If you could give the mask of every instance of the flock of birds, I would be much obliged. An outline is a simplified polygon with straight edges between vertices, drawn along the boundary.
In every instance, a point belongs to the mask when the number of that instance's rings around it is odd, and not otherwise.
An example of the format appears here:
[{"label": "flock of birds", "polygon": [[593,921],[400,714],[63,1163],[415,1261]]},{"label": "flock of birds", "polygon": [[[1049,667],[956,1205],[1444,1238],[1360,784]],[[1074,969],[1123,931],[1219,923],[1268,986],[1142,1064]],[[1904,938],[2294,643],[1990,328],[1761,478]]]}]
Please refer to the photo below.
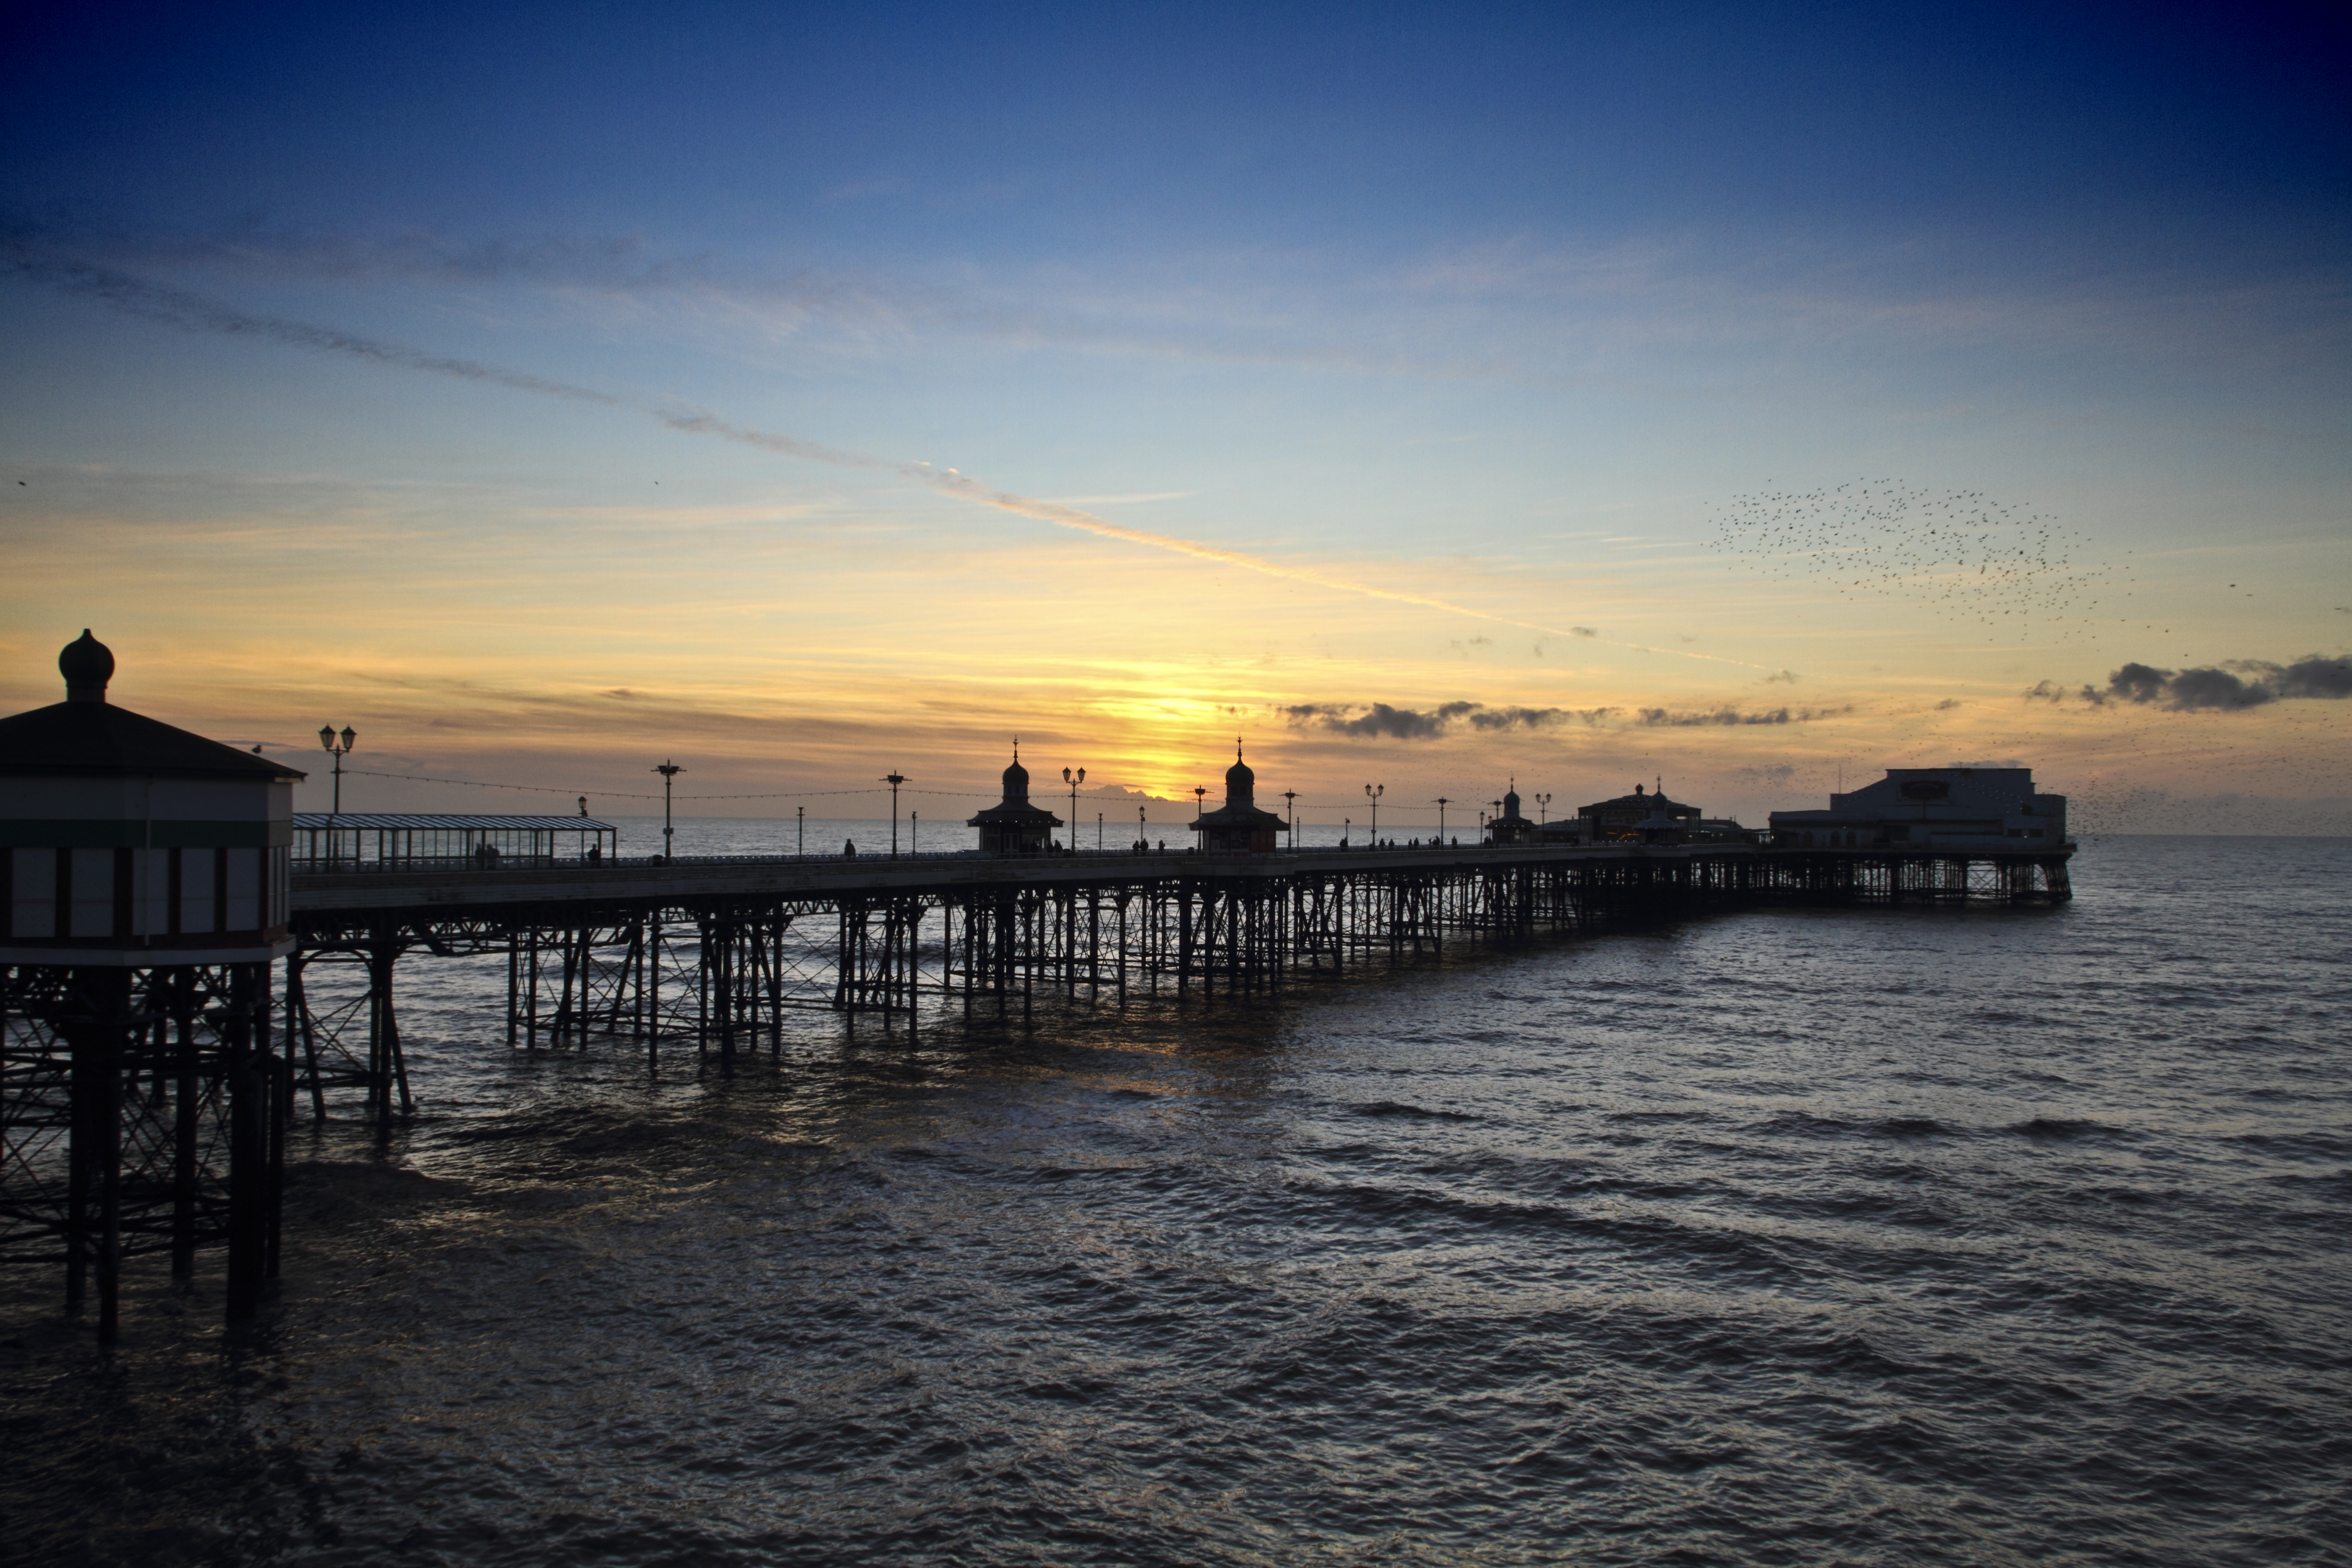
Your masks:
[{"label": "flock of birds", "polygon": [[1931,492],[1882,479],[1801,492],[1768,492],[1734,496],[1717,511],[1715,546],[1771,578],[1826,580],[1845,598],[1874,595],[1908,599],[1942,615],[1981,624],[1996,641],[2003,635],[2060,637],[2091,625],[2092,588],[2105,568],[2081,568],[2072,559],[2086,537],[2044,515],[1993,501],[1980,491]]}]

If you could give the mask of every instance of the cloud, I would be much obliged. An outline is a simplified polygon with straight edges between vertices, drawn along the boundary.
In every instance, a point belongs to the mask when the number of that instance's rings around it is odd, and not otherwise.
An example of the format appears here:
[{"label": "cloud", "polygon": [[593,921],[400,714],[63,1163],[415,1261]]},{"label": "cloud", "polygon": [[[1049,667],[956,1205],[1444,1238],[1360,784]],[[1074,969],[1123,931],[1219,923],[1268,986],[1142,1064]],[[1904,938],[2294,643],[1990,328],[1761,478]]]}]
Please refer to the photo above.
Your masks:
[{"label": "cloud", "polygon": [[2057,683],[2045,679],[2037,682],[2035,686],[2026,689],[2022,694],[2026,699],[2036,699],[2055,702],[2063,700],[2066,695],[2065,689]]},{"label": "cloud", "polygon": [[1580,638],[1593,639],[1599,637],[1596,629],[1580,626],[1571,626],[1569,629],[1569,634],[1572,637]]},{"label": "cloud", "polygon": [[2352,700],[2352,659],[2314,654],[2284,666],[2261,659],[2226,660],[2219,667],[2202,667],[2176,671],[2131,661],[2111,672],[2105,691],[2085,685],[2081,695],[2095,705],[2116,700],[2139,705],[2158,705],[2173,711],[2240,711],[2284,700]]},{"label": "cloud", "polygon": [[1962,703],[1958,699],[1946,699],[1936,704],[1936,710],[1942,711],[1956,710],[1961,707]]},{"label": "cloud", "polygon": [[1482,732],[1542,729],[1572,723],[1595,725],[1616,711],[1609,707],[1580,710],[1555,708],[1495,707],[1459,700],[1423,711],[1381,702],[1366,705],[1322,703],[1294,704],[1280,710],[1293,726],[1318,729],[1353,738],[1433,739],[1463,723]]},{"label": "cloud", "polygon": [[1774,785],[1785,785],[1795,776],[1797,770],[1791,763],[1779,763],[1765,765],[1748,766],[1736,770],[1735,776],[1753,783]]},{"label": "cloud", "polygon": [[1801,678],[1791,670],[1784,668],[1765,677],[1765,684],[1780,683],[1794,684]]},{"label": "cloud", "polygon": [[1642,723],[1651,726],[1677,727],[1760,725],[1785,724],[1791,721],[1790,710],[1785,708],[1746,715],[1729,708],[1709,712],[1676,712],[1662,707],[1642,709],[1640,714]]},{"label": "cloud", "polygon": [[2352,698],[2352,658],[2327,658],[2315,653],[2291,665],[2275,676],[2274,685],[2282,698],[2335,700]]}]

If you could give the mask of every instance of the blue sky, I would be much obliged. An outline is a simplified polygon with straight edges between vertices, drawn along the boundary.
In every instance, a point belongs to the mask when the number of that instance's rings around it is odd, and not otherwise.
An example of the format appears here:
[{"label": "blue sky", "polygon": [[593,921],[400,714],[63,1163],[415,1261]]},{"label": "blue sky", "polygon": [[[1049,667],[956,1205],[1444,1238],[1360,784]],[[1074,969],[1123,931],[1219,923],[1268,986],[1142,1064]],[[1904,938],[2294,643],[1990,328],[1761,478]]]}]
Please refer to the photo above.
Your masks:
[{"label": "blue sky", "polygon": [[[39,700],[53,645],[110,616],[160,704],[266,739],[336,703],[413,769],[591,781],[616,748],[694,742],[814,785],[884,745],[976,778],[1013,727],[1097,746],[1136,787],[1161,788],[1238,718],[1304,780],[1370,761],[1415,778],[1549,770],[1569,792],[1670,765],[1751,810],[1836,768],[2027,752],[2077,792],[2339,795],[2346,703],[2305,697],[2224,712],[2021,700],[2040,681],[2073,691],[2134,660],[2179,668],[2346,654],[2347,113],[2344,26],[2315,9],[1803,7],[1288,8],[96,8],[8,22],[0,459],[14,467],[8,691]],[[1722,529],[1748,498],[1883,479],[2052,521],[2068,542],[2012,607],[2073,605],[1993,637],[1949,614],[1956,561],[1860,592],[1845,545],[1792,562]],[[1590,724],[1369,739],[1286,714],[1449,702],[1620,715]],[[1793,698],[1811,721],[1681,735],[1624,714],[1776,710]],[[841,449],[851,462],[680,431],[682,415]],[[1008,505],[930,483],[919,462],[972,476]],[[660,719],[596,706],[618,689],[654,694]],[[78,571],[101,540],[121,571]]]}]

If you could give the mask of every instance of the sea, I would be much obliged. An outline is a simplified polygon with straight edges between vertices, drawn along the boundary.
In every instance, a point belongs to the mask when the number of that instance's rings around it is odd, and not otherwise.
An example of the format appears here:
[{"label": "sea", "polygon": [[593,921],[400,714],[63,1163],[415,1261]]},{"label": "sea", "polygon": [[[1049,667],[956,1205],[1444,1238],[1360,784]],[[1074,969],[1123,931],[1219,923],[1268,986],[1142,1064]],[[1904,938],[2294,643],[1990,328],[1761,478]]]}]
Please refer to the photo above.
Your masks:
[{"label": "sea", "polygon": [[[47,1272],[0,1281],[0,1556],[35,1563],[538,1564],[1935,1564],[2347,1563],[2352,1548],[2352,840],[2106,837],[2083,842],[2070,905],[2045,909],[1762,909],[1580,938],[1472,947],[1255,1001],[1057,1000],[1024,1020],[942,1014],[908,1032],[809,1014],[773,1056],[646,1059],[631,1041],[509,1050],[497,1011],[503,962],[412,957],[401,972],[415,1115],[381,1132],[351,1109],[294,1128],[283,1281],[262,1325],[224,1332],[216,1257],[183,1298],[151,1259],[133,1266],[118,1348],[63,1316]],[[680,825],[680,854],[781,847],[790,822]]]}]

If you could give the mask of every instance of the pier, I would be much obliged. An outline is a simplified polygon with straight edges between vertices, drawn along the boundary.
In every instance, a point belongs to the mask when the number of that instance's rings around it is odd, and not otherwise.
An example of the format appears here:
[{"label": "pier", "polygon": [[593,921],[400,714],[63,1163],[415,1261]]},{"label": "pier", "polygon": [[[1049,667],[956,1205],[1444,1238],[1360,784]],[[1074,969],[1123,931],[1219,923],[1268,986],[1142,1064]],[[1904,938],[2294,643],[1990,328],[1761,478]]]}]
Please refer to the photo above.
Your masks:
[{"label": "pier", "polygon": [[[1213,998],[1328,983],[1476,942],[1538,940],[1771,901],[2036,903],[2067,899],[2066,849],[1811,848],[1630,845],[1300,850],[1297,852],[747,858],[593,864],[518,870],[369,868],[295,874],[292,922],[299,946],[285,961],[284,1003],[299,1088],[315,1110],[333,1087],[360,1086],[378,1115],[409,1099],[397,1037],[399,964],[461,954],[503,956],[508,973],[504,1043],[522,1049],[615,1037],[641,1043],[650,1066],[669,1047],[725,1056],[780,1041],[785,1015],[809,1009],[915,1028],[928,1016],[1032,1016],[1042,998],[1118,1004],[1136,995]],[[331,1016],[310,1003],[315,972],[341,965],[363,975]]]},{"label": "pier", "polygon": [[482,1047],[537,1051],[625,1042],[655,1074],[783,1049],[788,1018],[806,1012],[900,1035],[966,1019],[1026,1026],[1044,1009],[1212,1005],[1356,981],[1482,944],[1522,944],[1775,903],[2055,903],[2070,897],[2063,796],[2033,795],[2026,770],[1912,770],[1775,826],[1770,842],[1643,790],[1586,808],[1571,843],[1521,817],[1511,792],[1483,843],[1279,848],[1285,819],[1255,807],[1253,770],[1236,755],[1224,806],[1193,819],[1192,847],[1085,855],[1057,847],[1015,754],[1002,803],[971,818],[982,847],[961,853],[625,859],[610,826],[580,817],[296,816],[290,805],[299,771],[110,705],[113,655],[87,633],[60,656],[67,701],[0,720],[0,1262],[61,1268],[69,1310],[94,1293],[100,1340],[116,1334],[123,1259],[168,1253],[174,1281],[192,1288],[199,1252],[225,1246],[227,1317],[252,1318],[278,1267],[288,1143],[299,1121],[353,1116],[388,1126],[419,1103],[400,1037],[403,976],[422,963],[503,964],[506,1005]]},{"label": "pier", "polygon": [[1479,945],[1528,943],[1769,904],[2051,903],[2068,898],[2067,847],[1956,849],[1610,845],[1099,855],[612,861],[500,869],[384,867],[299,873],[291,879],[292,951],[271,962],[89,969],[24,963],[1,967],[0,1262],[62,1267],[72,1305],[96,1283],[102,1335],[111,1335],[121,1259],[168,1252],[175,1277],[192,1280],[199,1249],[226,1246],[228,1314],[251,1317],[277,1270],[287,1145],[301,1122],[339,1115],[397,1119],[431,1089],[412,1082],[400,1042],[401,975],[416,965],[467,956],[505,960],[507,1007],[485,1048],[553,1049],[625,1042],[656,1073],[782,1049],[791,1014],[831,1013],[845,1026],[906,1031],[971,1018],[1033,1021],[1041,1007],[1194,1005],[1346,984]]}]

